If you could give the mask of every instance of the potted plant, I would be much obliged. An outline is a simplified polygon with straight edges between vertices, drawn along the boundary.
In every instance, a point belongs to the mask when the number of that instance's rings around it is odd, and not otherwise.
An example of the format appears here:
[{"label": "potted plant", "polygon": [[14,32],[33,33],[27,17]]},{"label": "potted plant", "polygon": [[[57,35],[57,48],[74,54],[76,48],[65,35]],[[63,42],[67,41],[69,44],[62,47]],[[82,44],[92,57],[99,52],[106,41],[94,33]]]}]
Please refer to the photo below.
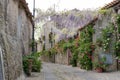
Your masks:
[{"label": "potted plant", "polygon": [[99,67],[94,70],[97,70],[95,71],[99,73],[103,72],[103,68]]},{"label": "potted plant", "polygon": [[96,72],[104,72],[105,71],[107,66],[109,65],[105,64],[106,58],[107,57],[103,57],[103,58],[100,59],[102,60],[94,62],[93,65]]},{"label": "potted plant", "polygon": [[105,71],[105,66],[106,68],[105,64],[104,64],[100,62],[97,62],[93,63],[95,71],[100,73]]},{"label": "potted plant", "polygon": [[33,60],[31,56],[30,55],[28,56],[23,56],[23,68],[26,75],[29,76],[31,75],[32,68],[32,64]]},{"label": "potted plant", "polygon": [[28,76],[30,76],[32,71],[32,64],[33,60],[29,58],[27,61],[28,61],[28,70],[29,68],[28,72]]}]

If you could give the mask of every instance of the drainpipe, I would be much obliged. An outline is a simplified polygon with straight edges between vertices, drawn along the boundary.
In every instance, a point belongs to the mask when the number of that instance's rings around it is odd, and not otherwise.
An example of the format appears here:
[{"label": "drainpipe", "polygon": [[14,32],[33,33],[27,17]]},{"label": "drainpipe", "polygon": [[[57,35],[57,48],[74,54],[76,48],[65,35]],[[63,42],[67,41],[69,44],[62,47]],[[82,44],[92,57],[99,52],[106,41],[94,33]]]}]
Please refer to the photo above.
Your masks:
[{"label": "drainpipe", "polygon": [[[34,33],[35,29],[34,31],[35,26],[35,22],[33,22],[33,26],[32,35],[32,43],[33,41],[32,49],[33,54],[35,52],[35,48],[34,46],[35,42],[34,44],[35,40],[34,37]],[[35,17],[35,0],[33,0],[33,20]]]}]

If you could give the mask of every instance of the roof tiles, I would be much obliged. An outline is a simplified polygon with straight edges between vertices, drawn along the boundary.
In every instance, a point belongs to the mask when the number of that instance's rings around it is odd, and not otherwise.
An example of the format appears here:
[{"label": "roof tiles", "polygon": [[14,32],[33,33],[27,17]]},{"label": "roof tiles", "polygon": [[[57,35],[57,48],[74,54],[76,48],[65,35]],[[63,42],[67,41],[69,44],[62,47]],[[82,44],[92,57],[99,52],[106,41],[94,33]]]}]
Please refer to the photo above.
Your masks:
[{"label": "roof tiles", "polygon": [[107,4],[103,7],[100,9],[107,9],[112,7],[120,3],[120,0],[113,0],[113,1]]},{"label": "roof tiles", "polygon": [[28,2],[27,4],[26,0],[19,0],[19,5],[21,5],[24,9],[28,18],[29,18],[32,24],[33,24],[33,19],[31,18],[33,18],[32,14],[29,9],[28,6]]}]

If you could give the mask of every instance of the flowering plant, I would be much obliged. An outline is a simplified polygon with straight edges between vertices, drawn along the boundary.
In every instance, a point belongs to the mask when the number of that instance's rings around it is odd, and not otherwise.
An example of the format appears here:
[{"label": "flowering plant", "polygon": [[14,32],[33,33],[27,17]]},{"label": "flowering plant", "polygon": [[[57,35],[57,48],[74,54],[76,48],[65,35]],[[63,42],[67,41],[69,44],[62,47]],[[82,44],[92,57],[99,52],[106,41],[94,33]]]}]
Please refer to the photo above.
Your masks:
[{"label": "flowering plant", "polygon": [[100,68],[104,70],[105,70],[108,65],[106,63],[105,65],[106,57],[102,57],[99,61],[93,62],[93,65],[95,69]]},{"label": "flowering plant", "polygon": [[106,28],[102,30],[102,40],[103,44],[102,44],[104,52],[105,50],[106,52],[109,48],[111,42],[111,38],[112,34],[114,31],[113,27],[114,29],[114,25],[111,23],[109,23],[109,27],[106,27]]}]

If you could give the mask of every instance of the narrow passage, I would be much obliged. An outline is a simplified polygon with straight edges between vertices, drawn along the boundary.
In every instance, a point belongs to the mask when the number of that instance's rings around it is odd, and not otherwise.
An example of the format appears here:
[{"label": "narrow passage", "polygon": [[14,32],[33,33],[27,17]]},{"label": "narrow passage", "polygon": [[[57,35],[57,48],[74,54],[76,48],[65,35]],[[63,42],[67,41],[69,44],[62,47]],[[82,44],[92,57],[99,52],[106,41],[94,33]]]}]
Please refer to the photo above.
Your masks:
[{"label": "narrow passage", "polygon": [[68,66],[64,65],[49,63],[43,63],[43,68],[41,72],[42,73],[33,73],[31,77],[26,78],[26,80],[120,80],[120,72],[112,72],[106,73],[108,72],[104,73],[97,73],[93,71],[89,71],[83,70],[77,67]]}]

